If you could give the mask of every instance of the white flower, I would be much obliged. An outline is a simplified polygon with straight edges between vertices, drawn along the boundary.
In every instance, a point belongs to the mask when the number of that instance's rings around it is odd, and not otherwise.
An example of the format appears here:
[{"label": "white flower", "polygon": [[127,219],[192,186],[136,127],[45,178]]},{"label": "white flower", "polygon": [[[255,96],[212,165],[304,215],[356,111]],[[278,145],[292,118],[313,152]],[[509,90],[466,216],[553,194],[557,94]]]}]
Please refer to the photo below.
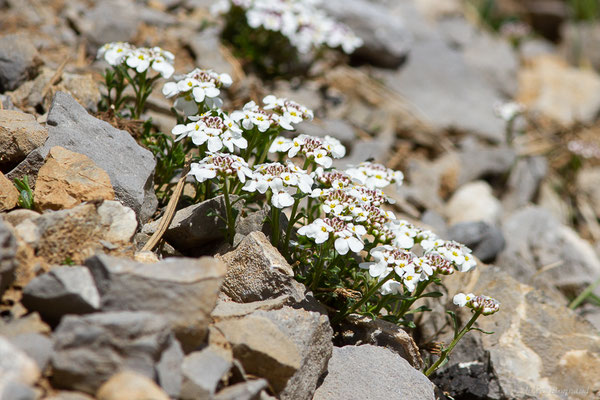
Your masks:
[{"label": "white flower", "polygon": [[319,218],[312,223],[302,227],[298,230],[298,234],[314,239],[317,244],[323,243],[331,237],[335,238],[334,245],[335,250],[340,254],[345,255],[351,250],[356,253],[360,252],[364,247],[362,240],[358,238],[351,225],[338,218]]},{"label": "white flower", "polygon": [[245,160],[240,157],[234,155],[215,152],[214,153],[210,153],[198,163],[192,163],[189,174],[195,177],[198,182],[202,182],[220,176],[224,177],[229,176],[236,177],[240,182],[244,183],[246,179],[252,176],[252,172]]},{"label": "white flower", "polygon": [[383,188],[395,182],[397,186],[401,186],[403,179],[403,174],[399,171],[391,170],[380,164],[369,162],[364,162],[356,166],[348,168],[345,172],[357,182],[365,186],[370,189]]},{"label": "white flower", "polygon": [[129,56],[134,47],[128,43],[120,42],[115,42],[111,43],[107,43],[98,50],[97,57],[99,59],[103,58],[109,65],[114,66],[121,64],[123,60]]},{"label": "white flower", "polygon": [[176,82],[169,82],[164,85],[163,90],[163,94],[168,98],[178,96],[174,104],[175,108],[183,112],[187,116],[193,115],[198,112],[198,105],[205,104],[212,109],[218,108],[222,105],[222,101],[218,97],[220,94],[220,88],[230,86],[232,82],[231,77],[227,74],[219,74],[211,70],[195,69],[184,75],[176,77]]},{"label": "white flower", "polygon": [[329,239],[329,233],[334,229],[327,224],[323,220],[319,218],[314,221],[310,224],[302,227],[298,229],[298,234],[304,236],[314,239],[316,244],[321,244]]},{"label": "white flower", "polygon": [[199,145],[207,144],[208,150],[212,152],[222,151],[223,147],[227,148],[230,152],[234,152],[235,148],[245,149],[248,144],[246,139],[242,137],[242,132],[238,125],[229,117],[221,112],[219,109],[199,116],[190,116],[191,123],[177,125],[173,128],[172,133],[177,136],[176,141],[180,140],[186,137],[191,137],[194,144]]},{"label": "white flower", "polygon": [[496,116],[508,122],[514,120],[517,116],[521,114],[525,111],[525,107],[523,104],[516,102],[507,102],[505,103],[499,103],[495,104],[494,109]]},{"label": "white flower", "polygon": [[457,293],[453,298],[453,302],[454,304],[460,306],[458,307],[463,307],[470,303],[471,301],[475,296],[474,294],[470,293],[467,294],[463,293]]}]

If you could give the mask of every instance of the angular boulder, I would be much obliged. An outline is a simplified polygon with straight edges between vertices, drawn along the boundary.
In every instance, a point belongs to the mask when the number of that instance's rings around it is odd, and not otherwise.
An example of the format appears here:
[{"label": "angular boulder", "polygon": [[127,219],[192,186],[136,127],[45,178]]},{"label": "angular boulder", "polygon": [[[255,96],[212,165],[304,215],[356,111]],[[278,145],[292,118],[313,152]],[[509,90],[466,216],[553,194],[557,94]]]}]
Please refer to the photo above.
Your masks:
[{"label": "angular boulder", "polygon": [[169,323],[185,351],[189,352],[202,344],[206,336],[211,312],[215,306],[217,298],[225,273],[225,267],[223,263],[213,258],[206,257],[198,259],[170,258],[154,264],[145,264],[125,259],[98,254],[86,260],[85,264],[92,273],[101,296],[101,309],[107,311],[147,311],[163,317]]},{"label": "angular boulder", "polygon": [[139,146],[129,133],[116,129],[108,123],[93,117],[74,99],[64,92],[57,92],[53,100],[48,116],[48,139],[43,146],[30,153],[25,160],[9,173],[10,178],[20,177],[26,174],[36,175],[52,147],[59,146],[74,152],[86,155],[109,175],[117,200],[135,211],[140,221],[145,221],[156,211],[157,201],[153,186],[153,176],[156,163],[151,152]]}]

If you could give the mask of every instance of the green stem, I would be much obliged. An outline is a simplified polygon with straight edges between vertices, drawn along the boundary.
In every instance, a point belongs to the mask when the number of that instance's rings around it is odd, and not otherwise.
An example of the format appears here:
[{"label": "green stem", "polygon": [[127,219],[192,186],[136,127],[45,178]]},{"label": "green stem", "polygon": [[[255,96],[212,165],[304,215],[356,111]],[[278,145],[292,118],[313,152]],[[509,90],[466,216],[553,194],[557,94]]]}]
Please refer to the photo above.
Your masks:
[{"label": "green stem", "polygon": [[402,318],[403,316],[409,309],[419,297],[423,292],[430,282],[429,280],[419,282],[415,291],[411,296],[414,299],[410,300],[403,300],[400,308],[397,313],[398,318]]},{"label": "green stem", "polygon": [[279,231],[280,209],[274,206],[271,206],[271,214],[272,236],[272,242],[273,246],[278,247],[279,241]]},{"label": "green stem", "polygon": [[460,332],[454,339],[449,346],[449,347],[443,350],[438,360],[429,368],[424,372],[425,376],[430,376],[444,361],[449,355],[453,349],[466,333],[470,331],[472,326],[481,314],[480,310],[473,315],[473,316],[465,326]]},{"label": "green stem", "polygon": [[592,283],[578,296],[570,303],[568,307],[573,310],[579,306],[600,284],[600,277],[599,279]]},{"label": "green stem", "polygon": [[392,270],[388,275],[381,280],[374,286],[363,296],[361,300],[356,303],[348,310],[346,312],[340,313],[333,319],[333,323],[336,323],[340,321],[348,315],[353,313],[368,301],[384,283],[391,279],[394,275],[396,273]]},{"label": "green stem", "polygon": [[227,229],[227,241],[231,244],[233,244],[233,240],[235,233],[235,216],[234,216],[229,196],[229,178],[226,177],[224,183],[223,187],[223,191],[226,209]]},{"label": "green stem", "polygon": [[319,259],[313,275],[314,277],[311,283],[310,287],[313,292],[318,288],[324,267],[325,257],[326,252],[330,244],[330,240],[320,245]]},{"label": "green stem", "polygon": [[294,202],[286,230],[285,235],[285,240],[283,250],[284,255],[287,255],[289,247],[290,237],[292,228],[296,221],[296,216],[298,207],[300,202],[300,198],[296,198]]}]

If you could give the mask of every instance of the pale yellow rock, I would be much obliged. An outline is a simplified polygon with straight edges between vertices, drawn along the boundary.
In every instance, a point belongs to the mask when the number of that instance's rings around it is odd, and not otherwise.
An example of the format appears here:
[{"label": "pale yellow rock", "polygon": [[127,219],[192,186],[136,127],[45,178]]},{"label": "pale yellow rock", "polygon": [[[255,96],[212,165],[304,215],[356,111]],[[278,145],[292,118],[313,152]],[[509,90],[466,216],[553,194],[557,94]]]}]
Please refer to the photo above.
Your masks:
[{"label": "pale yellow rock", "polygon": [[5,110],[0,110],[0,165],[14,165],[24,159],[31,151],[44,144],[48,136],[47,129],[42,126],[38,123],[33,115],[24,113],[19,111]]},{"label": "pale yellow rock", "polygon": [[99,167],[88,157],[82,154],[76,153],[59,146],[51,148],[44,164],[39,171],[34,192],[34,202],[37,209],[42,210],[50,209],[55,210],[72,208],[83,202],[93,200],[114,200],[114,191],[107,173]]},{"label": "pale yellow rock", "polygon": [[0,171],[0,212],[10,210],[16,207],[19,196],[19,192],[10,180]]},{"label": "pale yellow rock", "polygon": [[145,376],[132,371],[124,371],[114,375],[98,389],[96,396],[98,400],[169,400],[169,396],[153,381]]},{"label": "pale yellow rock", "polygon": [[560,124],[568,126],[578,122],[585,123],[592,123],[600,110],[600,78],[594,71],[575,68],[568,66],[566,62],[556,56],[544,55],[532,59],[525,68],[522,68],[519,74],[519,92],[518,101],[522,103],[531,111],[538,112]]}]

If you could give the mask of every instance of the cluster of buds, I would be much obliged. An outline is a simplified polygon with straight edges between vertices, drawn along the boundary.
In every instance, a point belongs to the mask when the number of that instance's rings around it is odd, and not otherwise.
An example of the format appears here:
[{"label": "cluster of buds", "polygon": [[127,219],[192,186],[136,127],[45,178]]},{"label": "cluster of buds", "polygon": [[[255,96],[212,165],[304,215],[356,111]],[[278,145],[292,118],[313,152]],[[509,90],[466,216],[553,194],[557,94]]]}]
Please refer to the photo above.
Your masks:
[{"label": "cluster of buds", "polygon": [[289,39],[290,43],[301,53],[305,54],[324,45],[333,48],[341,47],[348,55],[363,44],[362,40],[355,35],[346,25],[336,22],[316,7],[320,0],[221,0],[213,6],[212,12],[216,14],[225,14],[229,12],[232,6],[242,8],[245,12],[246,18],[249,26],[254,29],[261,28],[271,31],[279,32]]},{"label": "cluster of buds", "polygon": [[163,78],[167,79],[174,73],[174,56],[171,52],[164,50],[159,47],[145,48],[137,48],[128,43],[122,42],[105,43],[98,51],[97,56],[98,59],[104,59],[109,65],[114,66],[123,65],[134,70],[138,73],[144,73],[150,68],[160,74]]},{"label": "cluster of buds", "polygon": [[334,239],[334,248],[339,254],[344,255],[350,250],[355,253],[362,251],[364,247],[362,240],[362,236],[366,233],[364,227],[347,222],[339,218],[318,218],[310,224],[304,226],[298,229],[298,234],[311,238],[318,244],[322,244],[331,239]]},{"label": "cluster of buds", "polygon": [[271,192],[271,204],[277,208],[283,208],[291,206],[294,202],[293,196],[293,191],[299,191],[303,193],[310,193],[313,182],[313,178],[306,172],[289,161],[286,165],[279,163],[273,163],[256,165],[251,178],[242,189],[249,192],[258,192],[264,195],[269,189]]},{"label": "cluster of buds", "polygon": [[252,172],[248,165],[244,159],[235,155],[216,152],[209,152],[207,156],[198,163],[192,163],[189,174],[195,177],[198,182],[203,182],[218,177],[237,177],[243,184],[247,178],[252,178]]},{"label": "cluster of buds", "polygon": [[193,71],[181,76],[177,76],[176,82],[169,82],[164,85],[162,92],[168,98],[177,96],[174,106],[177,110],[181,111],[187,116],[198,113],[199,105],[204,103],[210,108],[216,108],[222,106],[222,100],[218,97],[220,94],[220,89],[229,87],[232,83],[231,77],[225,73],[219,74],[210,70],[194,69]]},{"label": "cluster of buds", "polygon": [[480,295],[476,296],[471,293],[466,294],[464,293],[459,293],[454,296],[453,301],[457,306],[471,308],[474,312],[479,312],[484,315],[490,315],[495,313],[499,310],[500,304],[497,300],[490,297],[484,295]]},{"label": "cluster of buds", "polygon": [[220,151],[225,147],[230,152],[234,152],[234,148],[245,149],[248,145],[247,141],[242,135],[242,131],[235,121],[219,110],[197,116],[191,116],[187,118],[193,122],[186,124],[181,124],[177,125],[172,129],[172,133],[176,136],[176,142],[187,137],[191,137],[192,141],[195,145],[202,145],[206,143],[209,151],[213,152]]},{"label": "cluster of buds", "polygon": [[301,155],[308,159],[314,160],[315,163],[325,168],[330,168],[333,162],[333,158],[341,158],[345,155],[346,150],[339,140],[329,136],[321,138],[302,134],[292,139],[287,139],[283,137],[276,138],[269,150],[271,152],[287,152],[288,157],[291,158]]}]

